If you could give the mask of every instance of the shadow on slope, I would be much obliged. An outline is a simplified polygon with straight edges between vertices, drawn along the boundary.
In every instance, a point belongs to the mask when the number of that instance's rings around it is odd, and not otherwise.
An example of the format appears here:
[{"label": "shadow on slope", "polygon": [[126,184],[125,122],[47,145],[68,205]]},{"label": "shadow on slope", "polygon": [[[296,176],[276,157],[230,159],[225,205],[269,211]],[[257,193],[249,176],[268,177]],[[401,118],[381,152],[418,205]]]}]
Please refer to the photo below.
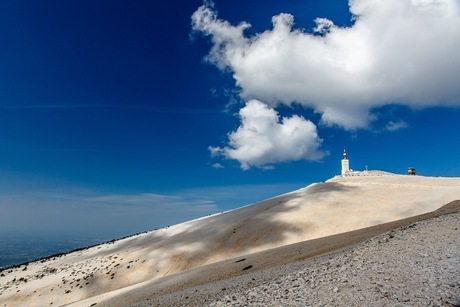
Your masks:
[{"label": "shadow on slope", "polygon": [[192,221],[183,229],[169,236],[167,231],[175,232],[173,228],[163,232],[157,231],[143,235],[120,244],[117,250],[142,249],[147,257],[163,257],[163,259],[156,259],[157,263],[164,262],[167,257],[168,266],[167,272],[159,268],[158,272],[162,276],[192,268],[197,266],[262,249],[274,247],[285,239],[288,235],[308,231],[309,224],[305,223],[301,225],[283,222],[276,218],[281,214],[294,210],[302,206],[302,201],[309,197],[318,198],[322,193],[339,192],[345,192],[356,188],[347,186],[337,183],[318,183],[291,193],[286,194],[251,205],[196,221]]},{"label": "shadow on slope", "polygon": [[[438,218],[444,215],[460,213],[460,199],[450,203],[435,211],[396,221],[339,234],[284,246],[248,255],[241,259],[236,258],[204,266],[153,281],[137,289],[133,289],[121,295],[115,295],[107,299],[95,298],[90,301],[84,301],[89,303],[94,301],[103,306],[118,306],[140,304],[156,305],[161,301],[157,300],[162,296],[207,284],[240,276],[251,272],[269,269],[291,263],[300,261],[324,254],[339,252],[345,248],[351,248],[355,245],[377,235],[389,232],[388,238],[392,239],[392,233],[398,229],[403,229],[416,226],[418,222],[429,219]],[[253,265],[251,270],[243,270],[249,264]],[[199,296],[201,292],[197,291],[194,295]],[[233,282],[239,282],[236,278]]]},{"label": "shadow on slope", "polygon": [[[91,284],[102,290],[102,293],[122,288],[148,280],[154,280],[171,274],[185,271],[208,264],[279,246],[288,235],[303,232],[311,226],[306,223],[301,225],[280,221],[279,215],[298,209],[306,199],[316,198],[331,192],[345,192],[357,189],[337,183],[317,183],[302,189],[257,203],[220,214],[150,232],[118,242],[116,247],[99,253],[98,257],[110,257],[110,255],[118,255],[117,261],[113,263],[112,267],[92,277]],[[86,298],[95,295],[94,291],[88,286]],[[127,258],[136,259],[135,263],[127,263]],[[126,281],[119,282],[120,278]],[[119,261],[123,256],[125,260]]]}]

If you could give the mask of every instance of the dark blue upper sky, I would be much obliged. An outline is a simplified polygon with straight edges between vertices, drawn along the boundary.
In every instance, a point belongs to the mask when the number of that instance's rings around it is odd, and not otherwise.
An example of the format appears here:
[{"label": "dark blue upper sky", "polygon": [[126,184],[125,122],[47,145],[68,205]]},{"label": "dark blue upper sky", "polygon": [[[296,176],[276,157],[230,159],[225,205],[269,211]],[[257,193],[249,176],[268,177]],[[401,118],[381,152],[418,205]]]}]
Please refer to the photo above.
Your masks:
[{"label": "dark blue upper sky", "polygon": [[[321,139],[322,159],[304,158],[270,162],[269,169],[255,163],[247,170],[242,169],[238,160],[224,154],[212,158],[208,146],[229,147],[229,134],[240,126],[239,111],[247,100],[244,96],[245,84],[236,85],[233,77],[239,68],[231,65],[222,70],[204,59],[214,45],[207,34],[192,30],[191,15],[202,5],[203,1],[1,1],[0,8],[0,208],[5,220],[0,231],[36,231],[51,232],[61,228],[73,233],[94,231],[116,236],[154,228],[237,207],[298,188],[313,182],[325,180],[339,173],[343,146],[347,147],[351,167],[358,170],[366,167],[404,174],[409,166],[415,166],[420,174],[431,176],[460,176],[458,133],[460,129],[459,97],[454,95],[449,104],[453,106],[407,104],[399,96],[390,103],[383,101],[371,108],[373,119],[364,127],[342,127],[340,122],[329,124],[321,121],[322,110],[316,104],[311,107],[277,105],[276,110],[280,116],[298,115],[313,122]],[[244,33],[250,38],[272,28],[272,16],[287,12],[295,17],[294,29],[312,34],[317,17],[327,18],[339,27],[351,27],[353,23],[347,1],[270,0],[266,1],[214,0],[218,17],[234,25],[244,22],[252,24]],[[325,92],[334,91],[337,85],[329,84]],[[251,98],[262,99],[263,94],[253,93]],[[390,121],[396,125],[386,130]]]}]

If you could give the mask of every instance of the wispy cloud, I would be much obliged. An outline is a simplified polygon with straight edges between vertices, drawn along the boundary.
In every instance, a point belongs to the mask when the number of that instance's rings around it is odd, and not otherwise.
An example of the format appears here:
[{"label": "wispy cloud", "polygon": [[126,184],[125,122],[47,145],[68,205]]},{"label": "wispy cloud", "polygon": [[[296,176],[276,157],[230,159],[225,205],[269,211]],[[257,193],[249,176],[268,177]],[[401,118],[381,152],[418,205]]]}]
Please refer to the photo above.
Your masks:
[{"label": "wispy cloud", "polygon": [[402,121],[393,122],[395,121],[391,121],[387,124],[386,129],[386,130],[391,131],[395,131],[409,127],[408,126],[407,122]]},{"label": "wispy cloud", "polygon": [[225,167],[221,164],[219,163],[216,163],[212,164],[212,167],[216,169],[222,169]]},{"label": "wispy cloud", "polygon": [[206,114],[221,113],[224,112],[216,109],[190,108],[162,106],[158,106],[158,104],[147,105],[125,104],[116,105],[104,104],[94,104],[76,103],[74,104],[32,104],[4,105],[0,105],[0,109],[22,109],[26,110],[43,109],[69,110],[78,109],[119,109],[142,110],[147,110],[152,112],[161,113],[186,114]]},{"label": "wispy cloud", "polygon": [[0,108],[7,109],[79,109],[94,108],[98,108],[111,107],[107,105],[87,104],[83,104],[85,103],[81,104],[28,104],[6,105],[1,105]]},{"label": "wispy cloud", "polygon": [[[275,183],[273,184],[258,184],[236,185],[220,186],[188,189],[178,192],[178,194],[185,198],[198,199],[211,199],[218,207],[220,211],[225,210],[232,209],[258,202],[276,196],[293,191],[305,186],[307,183]],[[236,202],[234,195],[238,195]]]},{"label": "wispy cloud", "polygon": [[75,186],[61,187],[61,182],[42,178],[28,177],[24,174],[20,175],[0,172],[0,205],[2,220],[0,224],[0,232],[7,232],[24,231],[28,232],[65,233],[75,235],[82,235],[119,237],[178,223],[239,207],[300,188],[303,184],[295,183],[290,184],[248,185],[214,186],[172,191],[168,193],[141,192],[137,193],[122,193],[103,191],[99,189]]},{"label": "wispy cloud", "polygon": [[0,231],[25,230],[83,232],[81,233],[96,232],[122,234],[126,235],[140,231],[152,229],[185,221],[221,211],[214,201],[206,198],[181,195],[166,195],[150,193],[126,194],[118,194],[104,193],[82,188],[55,189],[33,190],[11,193],[3,192],[0,196],[0,205],[2,209],[2,215],[10,217],[1,222]]}]

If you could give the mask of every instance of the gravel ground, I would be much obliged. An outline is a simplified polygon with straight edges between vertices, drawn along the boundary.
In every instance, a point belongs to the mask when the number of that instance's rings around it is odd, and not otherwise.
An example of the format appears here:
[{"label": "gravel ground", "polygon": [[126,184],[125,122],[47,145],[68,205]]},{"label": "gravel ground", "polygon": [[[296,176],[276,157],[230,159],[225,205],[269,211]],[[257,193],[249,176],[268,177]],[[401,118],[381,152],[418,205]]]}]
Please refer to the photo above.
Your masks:
[{"label": "gravel ground", "polygon": [[132,306],[460,306],[460,213],[455,213],[417,222],[372,238],[356,245],[321,256],[282,266],[252,273],[218,282],[189,289],[137,303]]}]

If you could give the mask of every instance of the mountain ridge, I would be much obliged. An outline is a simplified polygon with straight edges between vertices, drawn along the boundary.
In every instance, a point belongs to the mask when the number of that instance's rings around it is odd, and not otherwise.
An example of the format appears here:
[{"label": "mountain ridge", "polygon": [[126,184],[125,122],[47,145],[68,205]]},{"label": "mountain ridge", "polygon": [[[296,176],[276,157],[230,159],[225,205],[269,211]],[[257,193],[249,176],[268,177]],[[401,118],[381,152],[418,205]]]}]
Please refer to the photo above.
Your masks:
[{"label": "mountain ridge", "polygon": [[[38,263],[30,263],[26,269],[18,268],[5,276],[0,277],[0,284],[4,285],[0,297],[0,303],[7,302],[13,305],[44,303],[65,304],[75,302],[142,283],[157,280],[169,275],[182,272],[221,261],[292,244],[373,226],[434,211],[443,205],[460,198],[460,178],[406,176],[372,171],[352,174],[353,176],[336,176],[325,182],[315,183],[301,189],[233,210],[127,238]],[[20,293],[13,292],[14,287],[20,287]],[[18,282],[21,278],[27,282]]]}]

